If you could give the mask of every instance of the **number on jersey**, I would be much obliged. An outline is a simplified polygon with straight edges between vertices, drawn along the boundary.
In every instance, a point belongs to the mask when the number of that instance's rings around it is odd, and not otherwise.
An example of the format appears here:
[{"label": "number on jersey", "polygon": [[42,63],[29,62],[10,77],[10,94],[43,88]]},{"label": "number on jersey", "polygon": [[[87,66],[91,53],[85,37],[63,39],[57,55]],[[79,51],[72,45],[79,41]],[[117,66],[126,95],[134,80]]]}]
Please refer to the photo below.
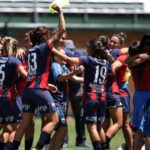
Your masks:
[{"label": "number on jersey", "polygon": [[5,71],[4,73],[5,64],[0,64],[0,85],[3,85],[3,83],[5,79]]},{"label": "number on jersey", "polygon": [[107,70],[106,66],[101,66],[97,65],[96,68],[95,76],[94,83],[97,84],[104,84],[104,83],[106,76]]},{"label": "number on jersey", "polygon": [[28,56],[28,74],[31,75],[36,75],[37,69],[37,57],[36,53],[29,53]]}]

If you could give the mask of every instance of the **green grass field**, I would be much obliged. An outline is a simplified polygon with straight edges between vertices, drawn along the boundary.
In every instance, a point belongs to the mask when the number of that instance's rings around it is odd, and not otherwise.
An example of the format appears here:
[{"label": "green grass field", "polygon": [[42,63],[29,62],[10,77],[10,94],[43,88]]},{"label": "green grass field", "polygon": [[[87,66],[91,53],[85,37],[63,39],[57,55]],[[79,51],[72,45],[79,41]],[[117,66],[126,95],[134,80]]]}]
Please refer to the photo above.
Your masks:
[{"label": "green grass field", "polygon": [[[69,131],[69,143],[68,147],[63,150],[88,150],[85,148],[79,148],[75,147],[75,139],[76,137],[74,125],[74,119],[70,121],[68,121]],[[111,143],[111,150],[117,150],[117,149],[124,141],[123,135],[121,129],[115,136],[112,140]],[[37,141],[39,137],[40,132],[40,128],[41,124],[40,119],[36,119],[36,123],[35,130],[34,140],[33,147],[35,146]],[[23,139],[19,150],[24,150],[24,139]],[[88,133],[86,133],[87,137],[87,143],[91,144],[90,141]],[[92,150],[92,148],[89,149]]]}]

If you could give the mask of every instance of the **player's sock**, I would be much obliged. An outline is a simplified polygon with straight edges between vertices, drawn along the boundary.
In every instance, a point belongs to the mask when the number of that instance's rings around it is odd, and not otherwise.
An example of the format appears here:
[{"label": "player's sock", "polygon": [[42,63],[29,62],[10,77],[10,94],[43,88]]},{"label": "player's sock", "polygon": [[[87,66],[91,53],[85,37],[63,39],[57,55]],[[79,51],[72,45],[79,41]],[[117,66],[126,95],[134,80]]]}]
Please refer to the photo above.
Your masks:
[{"label": "player's sock", "polygon": [[33,137],[32,137],[28,139],[25,139],[25,150],[31,150],[31,149],[33,142]]},{"label": "player's sock", "polygon": [[0,141],[0,149],[3,149],[3,145],[4,145],[3,141]]},{"label": "player's sock", "polygon": [[37,150],[41,150],[44,146],[44,145],[48,143],[50,138],[50,134],[44,131],[42,131],[39,139],[37,143],[36,148]]},{"label": "player's sock", "polygon": [[107,148],[107,144],[105,143],[101,143],[101,146],[102,150],[106,150]]},{"label": "player's sock", "polygon": [[92,143],[94,150],[102,150],[101,147],[101,142],[99,141],[96,141],[92,142]]},{"label": "player's sock", "polygon": [[12,150],[18,150],[21,142],[19,141],[14,140],[12,144],[12,148],[13,146]]},{"label": "player's sock", "polygon": [[106,149],[110,149],[110,144],[109,144],[111,140],[111,138],[109,138],[106,134]]},{"label": "player's sock", "polygon": [[8,142],[3,145],[3,150],[13,150],[13,143],[12,142]]}]

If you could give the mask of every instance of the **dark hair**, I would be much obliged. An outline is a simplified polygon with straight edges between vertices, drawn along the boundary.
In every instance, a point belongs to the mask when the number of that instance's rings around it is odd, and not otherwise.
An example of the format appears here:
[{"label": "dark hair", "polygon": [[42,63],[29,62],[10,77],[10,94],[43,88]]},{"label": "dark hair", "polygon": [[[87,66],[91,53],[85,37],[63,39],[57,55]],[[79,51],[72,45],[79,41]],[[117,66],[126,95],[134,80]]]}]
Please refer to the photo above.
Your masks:
[{"label": "dark hair", "polygon": [[40,26],[38,27],[33,30],[33,34],[30,35],[31,43],[32,41],[33,46],[41,43],[45,41],[50,38],[51,35],[47,27],[43,26]]},{"label": "dark hair", "polygon": [[33,35],[33,31],[31,30],[25,33],[25,41],[26,41],[30,40],[31,42],[31,38]]},{"label": "dark hair", "polygon": [[121,32],[117,34],[112,35],[118,37],[119,40],[121,45],[125,43],[126,35],[124,32]]},{"label": "dark hair", "polygon": [[149,46],[150,48],[150,33],[149,33],[147,34],[146,34],[142,37],[140,45],[140,49],[141,53],[144,53],[145,51],[144,47],[147,46]]},{"label": "dark hair", "polygon": [[106,48],[102,43],[102,42],[96,39],[93,39],[91,40],[87,43],[90,48],[92,51],[92,56],[93,56],[100,59],[106,59],[104,53],[104,52],[106,49]]},{"label": "dark hair", "polygon": [[100,35],[97,40],[101,41],[103,45],[104,46],[109,49],[110,38],[108,36],[104,35]]},{"label": "dark hair", "polygon": [[132,41],[130,45],[129,46],[129,51],[128,52],[130,56],[133,56],[140,53],[139,49],[140,43],[139,41]]},{"label": "dark hair", "polygon": [[[142,51],[140,47],[140,41],[133,41],[129,46],[129,51],[128,52],[130,56],[134,56],[134,55],[142,53]],[[137,79],[138,84],[141,84],[142,83],[142,79],[144,67],[144,64],[140,64],[140,65],[133,67],[132,66],[132,71],[133,71]]]}]

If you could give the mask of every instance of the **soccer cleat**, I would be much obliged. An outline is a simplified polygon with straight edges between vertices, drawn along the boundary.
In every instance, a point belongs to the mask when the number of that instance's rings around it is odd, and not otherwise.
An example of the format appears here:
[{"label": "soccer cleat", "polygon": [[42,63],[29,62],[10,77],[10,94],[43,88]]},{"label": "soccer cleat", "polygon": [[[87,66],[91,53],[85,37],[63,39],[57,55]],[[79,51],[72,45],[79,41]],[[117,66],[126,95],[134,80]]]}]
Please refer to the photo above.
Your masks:
[{"label": "soccer cleat", "polygon": [[91,145],[86,143],[87,142],[79,142],[81,143],[77,142],[75,146],[78,147],[91,148]]}]

